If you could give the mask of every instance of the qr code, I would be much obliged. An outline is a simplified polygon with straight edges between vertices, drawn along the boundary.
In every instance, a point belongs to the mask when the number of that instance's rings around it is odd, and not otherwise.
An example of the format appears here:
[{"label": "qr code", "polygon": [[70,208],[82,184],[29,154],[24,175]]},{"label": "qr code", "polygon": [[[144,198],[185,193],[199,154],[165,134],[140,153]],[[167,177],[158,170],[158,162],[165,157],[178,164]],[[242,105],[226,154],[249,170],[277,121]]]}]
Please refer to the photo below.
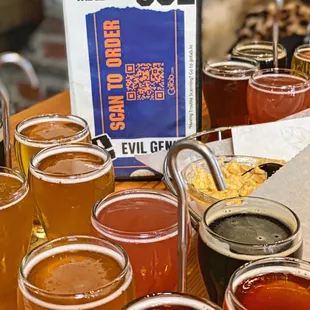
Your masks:
[{"label": "qr code", "polygon": [[164,63],[138,63],[136,64],[128,64],[125,66],[126,78],[126,87],[127,95],[126,93],[127,100],[131,101],[140,100],[165,100]]}]

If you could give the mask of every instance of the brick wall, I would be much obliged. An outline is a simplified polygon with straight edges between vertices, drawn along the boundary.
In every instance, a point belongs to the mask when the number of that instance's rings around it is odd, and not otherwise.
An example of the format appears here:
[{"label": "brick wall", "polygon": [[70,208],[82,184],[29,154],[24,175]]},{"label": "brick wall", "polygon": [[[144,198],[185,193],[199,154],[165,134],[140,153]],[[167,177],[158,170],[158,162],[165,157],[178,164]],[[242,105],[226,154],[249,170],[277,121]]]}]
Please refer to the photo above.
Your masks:
[{"label": "brick wall", "polygon": [[20,52],[31,61],[39,77],[40,83],[40,91],[36,92],[30,89],[22,72],[14,67],[10,66],[1,68],[1,77],[4,83],[8,88],[11,99],[11,105],[10,110],[11,114],[18,112],[34,104],[43,99],[47,98],[68,88],[67,64],[66,55],[65,38],[62,8],[62,0],[44,0],[44,19],[31,35],[29,40],[25,46]]}]

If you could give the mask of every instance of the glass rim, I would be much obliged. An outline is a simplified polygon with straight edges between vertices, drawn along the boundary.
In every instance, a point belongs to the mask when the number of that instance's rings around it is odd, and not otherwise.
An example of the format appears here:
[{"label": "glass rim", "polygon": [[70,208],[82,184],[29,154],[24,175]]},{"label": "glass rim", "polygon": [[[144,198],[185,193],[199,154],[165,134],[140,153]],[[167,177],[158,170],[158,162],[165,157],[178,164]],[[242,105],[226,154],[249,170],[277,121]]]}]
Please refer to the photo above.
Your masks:
[{"label": "glass rim", "polygon": [[[86,178],[93,176],[99,175],[99,171],[104,174],[105,170],[109,170],[113,168],[112,161],[110,154],[107,150],[96,145],[87,143],[73,143],[71,144],[62,144],[49,147],[43,149],[31,157],[29,167],[29,171],[33,176],[35,173],[37,178],[39,176],[43,178],[46,177],[61,180],[76,180],[81,177]],[[96,153],[100,153],[104,155],[104,163],[99,167],[94,168],[93,170],[82,173],[67,175],[61,175],[54,173],[48,173],[41,170],[37,167],[39,163],[43,160],[49,157],[47,154],[51,153],[51,155],[56,154],[66,153],[71,151],[75,149],[75,152],[87,153],[92,154],[91,150],[95,151]],[[36,160],[38,161],[37,165],[33,164]],[[96,156],[100,157],[99,155],[93,154]]]},{"label": "glass rim", "polygon": [[294,56],[304,61],[310,62],[310,55],[307,57],[305,57],[305,56],[301,54],[304,50],[308,50],[310,53],[310,43],[308,44],[304,44],[297,47],[294,52]]},{"label": "glass rim", "polygon": [[21,182],[21,186],[12,196],[3,206],[0,198],[0,210],[11,206],[18,203],[23,197],[25,195],[26,195],[29,189],[29,185],[26,177],[19,171],[13,168],[3,167],[5,166],[0,166],[0,173],[7,174],[14,177],[15,178],[17,177]]},{"label": "glass rim", "polygon": [[[79,235],[73,235],[71,236],[66,236],[62,237],[49,241],[45,242],[31,250],[25,255],[20,265],[19,270],[19,279],[26,288],[34,291],[36,295],[40,295],[48,297],[58,297],[68,299],[80,299],[82,294],[84,298],[90,295],[98,297],[102,292],[105,289],[109,287],[122,280],[130,271],[131,265],[128,256],[126,252],[121,246],[114,242],[109,240],[104,239],[91,236]],[[122,270],[120,274],[114,279],[109,283],[106,284],[95,290],[84,292],[83,293],[69,294],[54,293],[38,287],[29,282],[26,275],[25,276],[24,270],[27,266],[27,263],[31,255],[39,254],[40,255],[39,251],[49,250],[53,249],[53,245],[66,240],[71,241],[77,240],[78,242],[72,244],[85,244],[81,241],[95,241],[100,243],[95,245],[106,244],[112,246],[114,250],[116,249],[124,259],[124,267],[121,266]],[[59,247],[66,245],[67,244],[59,244]],[[90,243],[84,243],[87,244],[92,244]],[[46,259],[50,257],[44,258]]]},{"label": "glass rim", "polygon": [[[164,299],[168,298],[169,297],[179,297],[183,299],[185,299],[197,301],[209,306],[213,308],[211,309],[218,310],[222,309],[219,306],[208,300],[200,297],[185,293],[171,292],[164,292],[162,293],[154,293],[143,296],[136,299],[127,304],[122,310],[130,310],[130,308],[135,306],[136,304],[138,307],[140,302],[143,306],[143,302],[146,300],[155,298],[160,297]],[[159,304],[155,306],[162,306]],[[162,304],[163,306],[164,305],[166,304]]]},{"label": "glass rim", "polygon": [[98,216],[103,209],[111,204],[115,201],[118,201],[120,197],[124,199],[128,200],[128,194],[137,197],[152,196],[152,199],[157,199],[164,198],[170,202],[178,207],[178,203],[176,198],[169,193],[164,191],[151,189],[129,189],[127,190],[117,191],[110,194],[96,202],[92,210],[91,219],[92,226],[99,229],[98,233],[108,234],[112,238],[126,239],[126,241],[130,240],[131,242],[145,240],[151,240],[156,239],[159,237],[168,236],[177,232],[178,228],[178,222],[165,228],[150,231],[142,232],[128,232],[112,228],[103,224],[99,221]]},{"label": "glass rim", "polygon": [[238,280],[239,273],[243,274],[254,267],[266,264],[275,264],[275,266],[280,266],[277,264],[282,263],[288,263],[292,264],[296,267],[306,266],[310,273],[310,263],[304,260],[288,257],[267,257],[269,258],[265,258],[249,262],[246,263],[237,269],[232,275],[229,281],[225,294],[225,298],[227,307],[228,307],[227,303],[227,299],[231,298],[233,303],[241,310],[247,310],[247,308],[243,305],[241,303],[236,296],[233,288],[234,282],[237,278]]},{"label": "glass rim", "polygon": [[[306,89],[310,88],[310,76],[300,71],[294,69],[278,68],[269,68],[267,69],[263,69],[256,72],[250,77],[249,81],[249,85],[252,86],[252,85],[260,90],[267,90],[265,91],[275,90],[280,92],[293,90],[296,92]],[[299,83],[291,85],[286,85],[280,86],[270,85],[263,83],[259,82],[260,78],[266,75],[277,75],[282,76],[280,75],[288,76],[286,75],[299,78],[304,80]]]},{"label": "glass rim", "polygon": [[[269,199],[260,197],[252,196],[239,196],[237,197],[229,198],[217,201],[205,210],[202,220],[203,228],[206,231],[213,237],[217,239],[228,243],[232,245],[241,246],[246,248],[265,249],[266,247],[279,246],[287,243],[293,241],[298,238],[301,232],[301,224],[299,218],[296,213],[285,205],[279,202]],[[273,243],[263,244],[249,244],[235,241],[222,236],[213,231],[206,222],[206,218],[209,212],[220,205],[225,204],[229,201],[233,201],[234,200],[251,200],[268,202],[281,207],[290,213],[294,218],[296,222],[296,230],[287,238],[283,240],[277,241]]]},{"label": "glass rim", "polygon": [[[259,63],[257,60],[246,57],[230,55],[226,55],[223,59],[218,59],[210,60],[206,62],[204,62],[203,67],[203,72],[205,75],[207,71],[212,70],[213,75],[218,76],[216,75],[222,76],[220,75],[226,74],[231,75],[232,78],[235,77],[234,74],[236,74],[236,76],[244,75],[249,75],[249,77],[255,72],[259,69]],[[228,63],[230,62],[239,62],[252,65],[252,67],[246,67],[243,69],[231,70],[219,69],[215,66],[218,64],[224,63]]]},{"label": "glass rim", "polygon": [[[273,48],[273,43],[272,41],[260,40],[247,40],[237,44],[233,49],[233,55],[240,56],[249,57],[249,58],[253,57],[253,54],[248,53],[241,50],[240,49],[249,45],[264,45],[269,47],[269,46]],[[285,47],[282,44],[278,43],[278,52],[283,53],[284,56],[287,56],[287,52]],[[258,55],[254,55],[255,59],[263,60],[264,58]],[[266,60],[273,59],[273,56],[272,56]]]},{"label": "glass rim", "polygon": [[[76,115],[56,114],[42,114],[27,118],[17,124],[14,131],[15,138],[22,143],[35,144],[42,145],[42,149],[43,148],[70,142],[77,142],[87,136],[90,132],[89,126],[86,120]],[[50,121],[57,121],[70,120],[72,123],[79,124],[84,127],[78,132],[70,136],[59,139],[45,140],[29,138],[28,136],[22,134],[21,131],[26,128],[35,124],[26,125],[30,122],[31,123],[41,119],[46,119],[46,123]]]}]

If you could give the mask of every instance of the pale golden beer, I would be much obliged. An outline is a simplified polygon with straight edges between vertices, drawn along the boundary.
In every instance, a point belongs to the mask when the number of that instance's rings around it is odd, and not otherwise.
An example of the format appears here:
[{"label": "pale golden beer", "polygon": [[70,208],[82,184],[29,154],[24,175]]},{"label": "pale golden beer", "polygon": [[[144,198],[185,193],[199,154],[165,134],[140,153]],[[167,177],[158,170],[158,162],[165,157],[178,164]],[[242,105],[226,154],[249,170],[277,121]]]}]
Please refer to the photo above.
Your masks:
[{"label": "pale golden beer", "polygon": [[[15,152],[19,167],[19,168],[27,177],[31,157],[42,149],[61,144],[74,143],[81,142],[90,143],[91,139],[89,127],[85,120],[77,116],[52,114],[45,114],[47,115],[42,115],[31,117],[19,123],[15,129]],[[34,230],[34,235],[40,238],[45,238],[45,234],[39,220],[40,216],[38,210],[36,210],[33,228]]]},{"label": "pale golden beer", "polygon": [[16,126],[15,133],[15,151],[20,170],[27,176],[28,174],[29,163],[32,156],[41,150],[46,148],[61,144],[84,142],[91,142],[90,131],[87,122],[83,119],[77,116],[64,115],[50,114],[45,115],[40,115],[29,118],[21,122]]},{"label": "pale golden beer", "polygon": [[306,45],[299,46],[295,51],[293,56],[292,63],[291,65],[292,69],[300,71],[309,75],[310,73],[310,44],[304,44]]},{"label": "pale golden beer", "polygon": [[49,240],[68,235],[78,234],[89,235],[91,226],[90,220],[92,207],[101,198],[106,196],[114,191],[115,185],[114,171],[111,158],[108,152],[97,146],[89,144],[67,144],[45,149],[36,154],[31,160],[29,170],[29,176],[30,188],[41,215],[41,221]]},{"label": "pale golden beer", "polygon": [[18,269],[23,257],[27,252],[30,240],[33,217],[33,202],[30,196],[28,184],[24,176],[17,171],[11,169],[0,167],[0,255],[0,310],[17,310],[17,298],[16,294],[17,290],[17,279]]},{"label": "pale golden beer", "polygon": [[84,236],[68,236],[48,242],[35,249],[26,256],[22,262],[19,273],[18,310],[41,310],[45,309],[54,310],[119,310],[134,298],[133,277],[132,269],[125,251],[119,246],[103,239]]}]

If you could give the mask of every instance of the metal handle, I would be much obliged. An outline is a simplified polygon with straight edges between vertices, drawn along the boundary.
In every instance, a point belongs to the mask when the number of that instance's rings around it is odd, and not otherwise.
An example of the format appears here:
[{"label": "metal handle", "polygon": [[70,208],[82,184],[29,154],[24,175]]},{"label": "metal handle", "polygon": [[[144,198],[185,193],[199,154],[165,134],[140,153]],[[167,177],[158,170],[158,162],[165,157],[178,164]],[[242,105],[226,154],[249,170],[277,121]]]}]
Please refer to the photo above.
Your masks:
[{"label": "metal handle", "polygon": [[[203,136],[208,135],[212,133],[217,133],[218,135],[218,141],[222,141],[222,133],[226,131],[231,131],[233,127],[234,128],[237,126],[229,126],[225,127],[221,127],[214,129],[210,129],[200,132],[191,135],[187,137],[180,140],[178,141],[189,140],[193,140]],[[163,177],[162,181],[163,181],[171,193],[176,196],[177,194],[173,184],[169,176],[167,161],[167,157],[166,157],[163,164]]]},{"label": "metal handle", "polygon": [[278,52],[279,34],[279,24],[281,9],[282,9],[284,4],[284,0],[275,0],[276,6],[276,12],[274,17],[273,28],[273,56],[274,68],[278,68]]},{"label": "metal handle", "polygon": [[[4,163],[6,167],[12,167],[11,148],[10,125],[9,97],[7,89],[0,80],[0,99],[3,105],[3,113],[2,117],[3,125],[3,131],[4,155],[5,163]],[[21,68],[27,77],[32,88],[37,89],[39,88],[39,81],[34,69],[30,62],[26,59],[20,55],[16,53],[2,53],[0,56],[0,67],[4,65],[9,63],[14,64]]]},{"label": "metal handle", "polygon": [[187,265],[188,243],[189,234],[188,219],[187,194],[181,172],[178,168],[177,163],[177,157],[180,151],[186,149],[190,149],[200,154],[206,161],[209,166],[211,172],[215,179],[215,183],[219,191],[226,188],[224,179],[219,165],[215,156],[207,146],[201,142],[198,141],[185,139],[178,142],[171,148],[167,155],[167,162],[168,168],[172,177],[175,181],[177,186],[176,191],[178,199],[178,292],[186,292],[186,273]]},{"label": "metal handle", "polygon": [[0,101],[1,99],[3,105],[2,108],[2,112],[3,132],[4,154],[4,165],[7,167],[11,168],[12,166],[11,149],[10,136],[10,132],[9,101],[9,96],[7,90],[3,84],[0,79]]},{"label": "metal handle", "polygon": [[30,61],[29,61],[18,53],[10,52],[0,53],[0,67],[6,64],[14,64],[16,65],[25,73],[32,88],[36,89],[39,88],[39,80],[37,75]]}]

